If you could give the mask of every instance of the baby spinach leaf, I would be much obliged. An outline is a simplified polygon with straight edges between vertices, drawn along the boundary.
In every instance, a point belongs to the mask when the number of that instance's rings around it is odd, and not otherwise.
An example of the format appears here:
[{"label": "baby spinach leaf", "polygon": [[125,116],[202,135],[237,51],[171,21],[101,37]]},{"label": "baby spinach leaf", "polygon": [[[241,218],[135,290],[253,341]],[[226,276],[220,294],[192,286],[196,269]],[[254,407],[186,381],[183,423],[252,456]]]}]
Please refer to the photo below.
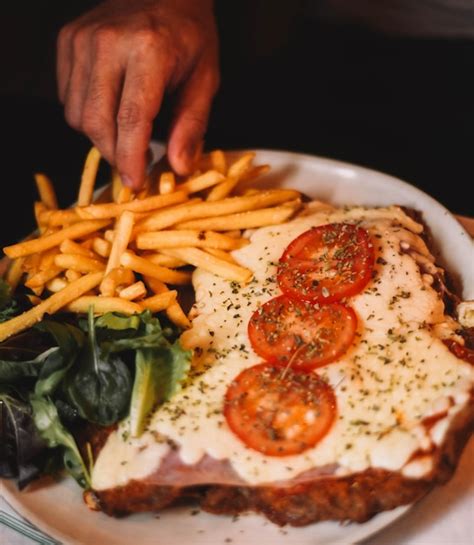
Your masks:
[{"label": "baby spinach leaf", "polygon": [[30,402],[33,412],[34,423],[41,437],[50,448],[61,447],[64,449],[63,461],[66,469],[76,480],[83,488],[90,488],[90,477],[89,472],[82,458],[76,443],[73,437],[61,423],[56,406],[49,398],[35,395],[30,396]]},{"label": "baby spinach leaf", "polygon": [[53,321],[45,320],[36,326],[42,331],[49,333],[54,339],[58,347],[55,352],[50,355],[45,362],[39,375],[39,378],[35,386],[35,393],[40,396],[51,395],[57,388],[64,378],[67,372],[74,364],[84,342],[84,334],[77,328],[69,324],[63,324]]},{"label": "baby spinach leaf", "polygon": [[49,338],[34,327],[15,335],[0,343],[0,360],[19,361],[32,360],[49,348],[55,345],[53,339]]},{"label": "baby spinach leaf", "polygon": [[0,477],[11,478],[16,478],[19,488],[22,489],[42,472],[43,464],[42,454],[46,448],[46,444],[39,435],[34,423],[31,406],[22,400],[13,396],[13,392],[6,389],[0,392]]},{"label": "baby spinach leaf", "polygon": [[90,309],[88,318],[89,330],[87,341],[83,348],[75,365],[67,374],[65,390],[68,400],[78,411],[81,416],[91,422],[104,426],[110,425],[116,422],[126,414],[129,402],[132,385],[130,373],[127,366],[119,356],[107,357],[103,355],[96,341],[95,327],[92,309]]},{"label": "baby spinach leaf", "polygon": [[140,325],[133,336],[123,337],[107,340],[101,343],[101,347],[104,353],[108,353],[119,352],[127,350],[136,350],[140,348],[148,348],[169,347],[169,337],[173,334],[170,328],[162,328],[160,322],[157,318],[153,317],[149,310],[138,315],[134,315],[140,319]]},{"label": "baby spinach leaf", "polygon": [[0,360],[0,382],[7,383],[12,383],[27,378],[38,377],[40,373],[45,361],[52,352],[56,352],[58,348],[53,348],[46,351],[33,360],[21,361]]}]

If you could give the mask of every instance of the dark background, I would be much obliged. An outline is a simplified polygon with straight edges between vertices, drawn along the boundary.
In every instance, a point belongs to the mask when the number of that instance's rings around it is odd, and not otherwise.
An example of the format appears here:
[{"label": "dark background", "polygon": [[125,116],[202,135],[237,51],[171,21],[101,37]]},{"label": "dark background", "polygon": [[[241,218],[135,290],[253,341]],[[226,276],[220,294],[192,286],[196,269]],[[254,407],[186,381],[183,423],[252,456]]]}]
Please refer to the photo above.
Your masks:
[{"label": "dark background", "polygon": [[[471,194],[474,186],[473,143],[474,111],[474,41],[466,37],[441,36],[434,33],[417,37],[413,29],[405,33],[365,21],[309,15],[296,7],[298,2],[275,0],[231,1],[218,1],[216,9],[221,41],[222,84],[214,105],[206,141],[206,148],[259,147],[285,149],[312,153],[371,167],[399,177],[421,188],[456,213],[474,215]],[[60,27],[95,3],[91,1],[63,2],[51,1],[40,3],[27,2],[4,10],[0,38],[0,110],[3,138],[2,148],[0,236],[2,245],[14,242],[34,228],[32,205],[37,196],[32,173],[43,170],[53,179],[63,206],[68,205],[75,198],[84,159],[90,143],[66,125],[55,92],[55,40]],[[167,101],[155,124],[154,137],[165,139],[172,105]],[[102,178],[108,174],[103,166]]]}]

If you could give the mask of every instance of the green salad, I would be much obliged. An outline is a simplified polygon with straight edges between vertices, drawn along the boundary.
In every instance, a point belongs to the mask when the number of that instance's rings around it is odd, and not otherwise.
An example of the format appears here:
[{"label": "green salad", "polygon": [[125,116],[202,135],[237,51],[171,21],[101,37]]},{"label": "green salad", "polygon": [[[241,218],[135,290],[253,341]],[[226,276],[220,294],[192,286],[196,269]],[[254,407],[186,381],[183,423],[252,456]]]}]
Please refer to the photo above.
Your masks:
[{"label": "green salad", "polygon": [[[191,352],[183,349],[179,341],[180,331],[164,317],[160,320],[148,310],[131,316],[109,313],[95,318],[91,307],[86,318],[67,313],[60,313],[47,317],[33,327],[0,343],[0,477],[16,479],[19,488],[23,488],[40,475],[66,470],[83,488],[89,488],[93,460],[90,448],[80,450],[76,438],[87,425],[108,427],[126,419],[132,436],[139,436],[146,426],[147,419],[157,406],[167,401],[180,388],[190,369]],[[8,285],[0,279],[0,322],[6,321],[26,310],[30,304],[27,298],[21,295],[12,296]]]}]

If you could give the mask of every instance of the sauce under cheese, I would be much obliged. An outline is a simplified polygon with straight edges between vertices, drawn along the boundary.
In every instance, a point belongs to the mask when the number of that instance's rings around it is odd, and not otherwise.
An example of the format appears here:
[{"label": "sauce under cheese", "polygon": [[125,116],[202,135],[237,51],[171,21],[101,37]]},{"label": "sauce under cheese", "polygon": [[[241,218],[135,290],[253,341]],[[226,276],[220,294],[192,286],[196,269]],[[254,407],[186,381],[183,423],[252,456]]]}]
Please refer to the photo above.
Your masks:
[{"label": "sauce under cheese", "polygon": [[[128,437],[125,422],[108,439],[95,464],[92,477],[94,489],[101,490],[123,485],[132,479],[141,479],[156,471],[174,443],[184,464],[196,464],[206,455],[229,462],[236,474],[249,485],[289,480],[313,468],[335,465],[337,475],[345,475],[374,467],[403,472],[407,477],[420,477],[431,470],[431,460],[428,454],[432,446],[442,442],[451,420],[469,400],[474,382],[474,368],[455,357],[442,342],[442,338],[455,337],[456,321],[445,315],[442,299],[432,286],[437,270],[432,256],[419,235],[423,228],[396,207],[369,209],[358,207],[338,209],[312,202],[299,217],[286,224],[258,229],[250,234],[250,245],[232,253],[237,261],[254,272],[254,279],[246,285],[236,284],[199,269],[194,272],[193,281],[196,293],[196,313],[192,329],[184,334],[182,340],[186,347],[195,349],[195,373],[189,385],[154,413],[144,434],[136,440]],[[298,455],[282,457],[266,456],[247,447],[230,430],[222,412],[225,393],[231,381],[244,369],[259,363],[260,359],[252,350],[247,334],[247,326],[252,313],[261,305],[280,293],[276,280],[276,265],[284,249],[296,237],[313,226],[343,221],[356,222],[369,231],[374,244],[376,260],[374,277],[364,291],[349,300],[358,317],[359,327],[353,346],[337,361],[314,371],[328,380],[336,394],[338,410],[337,420],[327,435],[315,446]],[[424,427],[423,420],[438,413],[440,417],[434,426]]]}]

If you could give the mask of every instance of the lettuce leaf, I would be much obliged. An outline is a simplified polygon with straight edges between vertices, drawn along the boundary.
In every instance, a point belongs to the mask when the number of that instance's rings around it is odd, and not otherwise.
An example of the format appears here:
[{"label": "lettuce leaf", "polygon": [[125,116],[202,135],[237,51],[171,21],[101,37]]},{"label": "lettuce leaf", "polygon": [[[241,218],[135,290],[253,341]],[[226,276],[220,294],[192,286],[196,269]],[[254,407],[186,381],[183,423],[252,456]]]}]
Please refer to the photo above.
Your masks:
[{"label": "lettuce leaf", "polygon": [[[159,320],[153,316],[148,310],[138,315],[141,324],[135,330],[135,335],[123,338],[104,341],[101,346],[105,353],[112,353],[133,350],[135,354],[135,376],[130,404],[129,417],[131,436],[139,436],[144,430],[147,418],[154,407],[170,399],[172,395],[179,390],[189,371],[192,353],[183,349],[178,341],[170,342],[174,333],[171,328],[162,328]],[[111,328],[115,322],[106,313],[101,320],[101,327]],[[125,327],[129,332],[131,327]],[[125,320],[120,326],[126,324]]]},{"label": "lettuce leaf", "polygon": [[0,478],[16,478],[20,490],[24,487],[43,472],[43,455],[46,444],[39,434],[34,423],[31,405],[19,398],[12,390],[5,388],[0,391]]},{"label": "lettuce leaf", "polygon": [[105,355],[97,342],[95,325],[92,306],[88,316],[88,334],[87,341],[80,354],[76,365],[69,370],[65,382],[65,393],[72,406],[76,408],[81,416],[88,421],[104,426],[111,425],[125,416],[129,403],[132,386],[131,376],[128,367],[120,357]]},{"label": "lettuce leaf", "polygon": [[76,443],[72,435],[62,424],[56,407],[50,398],[36,395],[31,395],[29,400],[33,411],[33,417],[36,428],[40,436],[46,443],[49,448],[62,447],[64,453],[63,455],[64,465],[67,470],[83,488],[89,488],[91,483],[89,472],[82,458]]}]

